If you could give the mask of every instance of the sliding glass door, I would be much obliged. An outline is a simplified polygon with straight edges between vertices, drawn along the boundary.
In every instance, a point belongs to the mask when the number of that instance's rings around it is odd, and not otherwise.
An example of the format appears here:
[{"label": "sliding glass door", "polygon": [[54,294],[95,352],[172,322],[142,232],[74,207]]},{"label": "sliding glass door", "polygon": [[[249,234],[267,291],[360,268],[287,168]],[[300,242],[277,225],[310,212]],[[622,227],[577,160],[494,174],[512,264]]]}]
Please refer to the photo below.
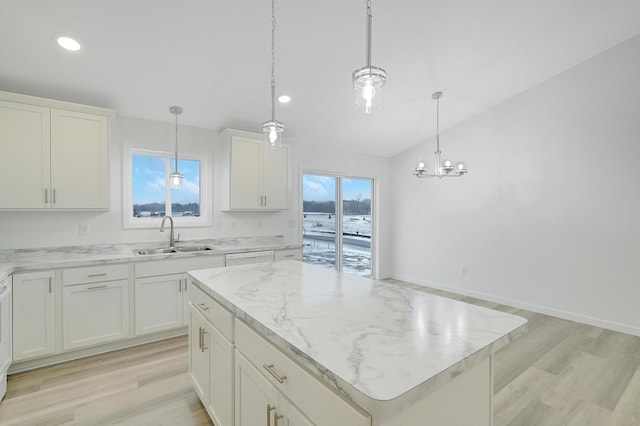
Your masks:
[{"label": "sliding glass door", "polygon": [[304,173],[302,189],[303,209],[303,258],[304,262],[323,266],[350,273],[366,276],[372,274],[372,251],[373,225],[372,206],[373,180],[366,178],[345,177],[336,175],[313,173]]}]

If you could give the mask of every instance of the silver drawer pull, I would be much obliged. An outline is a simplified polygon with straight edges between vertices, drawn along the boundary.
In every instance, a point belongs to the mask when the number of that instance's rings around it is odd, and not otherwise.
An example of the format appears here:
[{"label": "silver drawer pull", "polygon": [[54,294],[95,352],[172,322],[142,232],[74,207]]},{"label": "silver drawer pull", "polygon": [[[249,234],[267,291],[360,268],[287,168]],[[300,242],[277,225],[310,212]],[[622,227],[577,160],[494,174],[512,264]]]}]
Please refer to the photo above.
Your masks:
[{"label": "silver drawer pull", "polygon": [[106,285],[102,285],[98,286],[89,287],[86,289],[91,290],[105,288],[108,286]]},{"label": "silver drawer pull", "polygon": [[296,256],[293,254],[289,254],[284,256],[286,258],[291,258]]},{"label": "silver drawer pull", "polygon": [[198,306],[204,311],[210,310],[209,309],[209,307],[205,306],[207,305],[203,303],[199,303]]},{"label": "silver drawer pull", "polygon": [[272,364],[264,364],[263,366],[278,382],[282,384],[288,378],[285,376],[281,376],[276,373],[273,369],[274,365]]},{"label": "silver drawer pull", "polygon": [[91,274],[87,276],[90,278],[99,277],[103,276],[107,276],[107,273],[101,273],[97,274]]}]

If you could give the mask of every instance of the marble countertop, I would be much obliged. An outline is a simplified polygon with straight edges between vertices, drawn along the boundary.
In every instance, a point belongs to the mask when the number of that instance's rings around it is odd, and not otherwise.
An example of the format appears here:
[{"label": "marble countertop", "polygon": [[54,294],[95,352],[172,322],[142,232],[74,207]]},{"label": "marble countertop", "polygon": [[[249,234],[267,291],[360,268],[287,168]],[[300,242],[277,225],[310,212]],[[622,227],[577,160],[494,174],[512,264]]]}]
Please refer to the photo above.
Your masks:
[{"label": "marble countertop", "polygon": [[274,344],[337,390],[352,399],[361,400],[362,396],[377,401],[391,401],[410,391],[413,395],[431,391],[505,346],[526,330],[526,319],[517,316],[378,281],[345,274],[296,261],[281,261],[190,272],[197,286],[229,309]]},{"label": "marble countertop", "polygon": [[33,271],[53,268],[85,266],[100,264],[151,261],[170,258],[179,258],[197,256],[206,256],[262,250],[300,248],[302,244],[286,242],[282,236],[264,236],[262,237],[247,237],[212,239],[194,240],[177,242],[175,246],[188,245],[208,245],[213,249],[199,252],[159,254],[141,256],[133,254],[133,250],[141,248],[157,248],[169,246],[167,242],[130,243],[54,247],[25,249],[6,249],[0,250],[0,281],[15,272]]}]

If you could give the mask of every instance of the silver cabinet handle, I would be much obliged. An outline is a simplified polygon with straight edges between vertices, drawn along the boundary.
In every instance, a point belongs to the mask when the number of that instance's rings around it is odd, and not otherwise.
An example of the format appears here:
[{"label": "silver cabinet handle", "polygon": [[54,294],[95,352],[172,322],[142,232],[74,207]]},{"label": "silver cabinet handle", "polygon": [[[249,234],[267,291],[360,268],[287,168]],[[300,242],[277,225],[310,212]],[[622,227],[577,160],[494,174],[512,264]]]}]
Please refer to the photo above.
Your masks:
[{"label": "silver cabinet handle", "polygon": [[108,286],[106,285],[100,285],[98,286],[89,287],[86,289],[91,290],[105,288]]},{"label": "silver cabinet handle", "polygon": [[278,382],[282,384],[288,378],[285,376],[281,376],[279,375],[273,370],[274,366],[273,364],[263,364],[263,368],[265,368]]},{"label": "silver cabinet handle", "polygon": [[276,408],[276,407],[270,404],[267,404],[267,426],[271,426],[271,411],[275,410]]},{"label": "silver cabinet handle", "polygon": [[182,279],[179,279],[178,284],[179,292],[182,292]]},{"label": "silver cabinet handle", "polygon": [[[268,203],[267,202],[267,195],[265,195],[264,198],[265,202],[264,200],[264,204],[266,207]],[[276,422],[277,424],[277,420],[276,418]]]},{"label": "silver cabinet handle", "polygon": [[56,190],[55,187],[52,191],[52,201],[54,205],[56,202]]},{"label": "silver cabinet handle", "polygon": [[278,415],[277,411],[275,414],[274,412],[274,426],[278,426],[278,424],[279,420],[284,418],[284,416],[282,415]]},{"label": "silver cabinet handle", "polygon": [[207,348],[206,344],[205,343],[205,336],[207,333],[206,329],[203,328],[202,331],[202,345],[201,352],[204,352]]},{"label": "silver cabinet handle", "polygon": [[184,280],[184,290],[186,293],[187,289],[187,284],[188,280],[186,277]]},{"label": "silver cabinet handle", "polygon": [[287,254],[289,255],[284,255],[285,258],[291,258],[296,256],[293,254]]},{"label": "silver cabinet handle", "polygon": [[199,349],[202,350],[202,329],[203,328],[199,327]]},{"label": "silver cabinet handle", "polygon": [[198,306],[204,311],[210,310],[209,309],[209,307],[205,306],[207,305],[203,303],[199,303]]},{"label": "silver cabinet handle", "polygon": [[44,191],[44,203],[47,204],[48,204],[48,188],[45,188]]},{"label": "silver cabinet handle", "polygon": [[49,292],[51,295],[52,291],[52,279],[50,276],[48,279]]},{"label": "silver cabinet handle", "polygon": [[97,274],[92,274],[88,275],[88,278],[92,278],[96,277],[107,276],[107,273],[101,273]]}]

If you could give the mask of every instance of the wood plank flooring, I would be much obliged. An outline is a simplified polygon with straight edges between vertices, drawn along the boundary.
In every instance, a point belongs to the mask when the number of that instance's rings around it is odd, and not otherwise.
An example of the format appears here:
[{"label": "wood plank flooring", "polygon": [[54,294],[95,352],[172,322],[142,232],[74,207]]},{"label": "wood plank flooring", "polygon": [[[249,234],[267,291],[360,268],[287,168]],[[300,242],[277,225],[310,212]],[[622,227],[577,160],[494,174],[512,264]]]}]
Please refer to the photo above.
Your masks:
[{"label": "wood plank flooring", "polygon": [[[392,283],[526,317],[529,321],[529,332],[495,355],[494,406],[494,425],[499,426],[544,426],[569,425],[592,426],[640,426],[640,337],[620,333],[398,281],[386,280]],[[188,379],[187,337],[179,337],[10,376],[7,394],[0,406],[0,425],[47,425],[164,425],[169,426],[212,425]]]}]

